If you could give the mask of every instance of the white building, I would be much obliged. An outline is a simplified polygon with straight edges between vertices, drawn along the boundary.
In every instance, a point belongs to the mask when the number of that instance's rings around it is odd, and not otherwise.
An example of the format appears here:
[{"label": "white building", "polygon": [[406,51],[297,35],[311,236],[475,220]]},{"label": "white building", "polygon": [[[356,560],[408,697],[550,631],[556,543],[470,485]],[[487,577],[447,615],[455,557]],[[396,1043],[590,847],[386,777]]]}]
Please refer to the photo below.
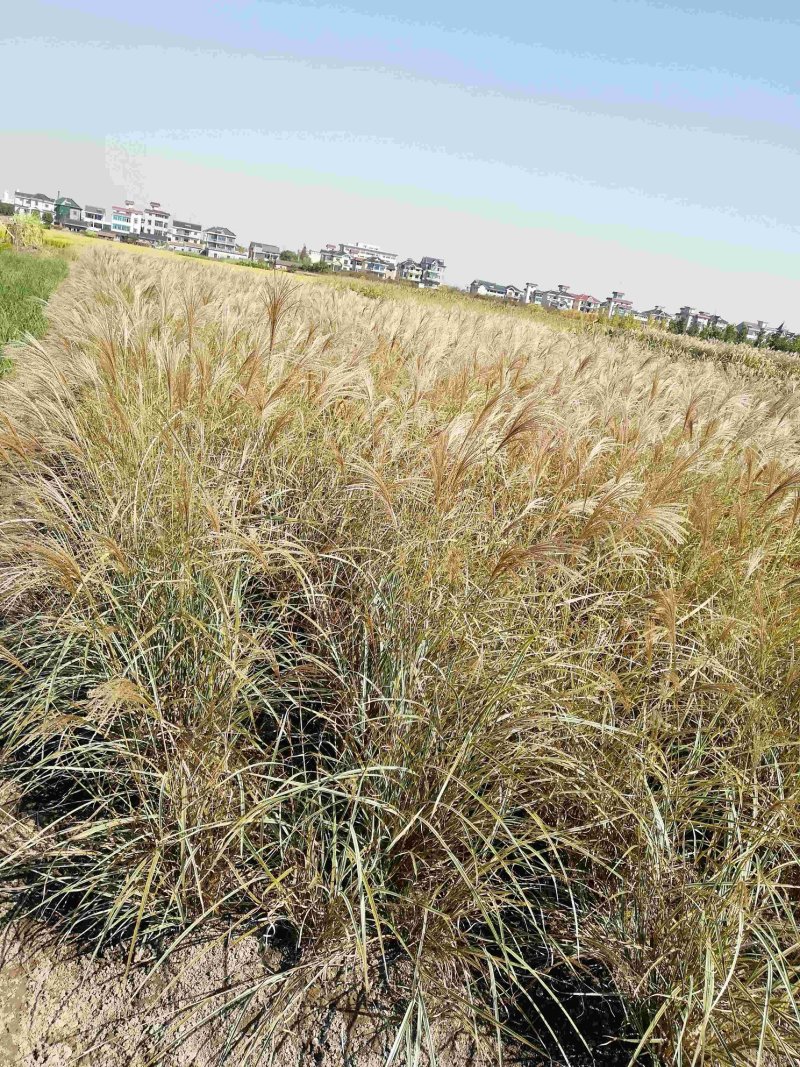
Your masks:
[{"label": "white building", "polygon": [[123,205],[114,205],[112,209],[110,227],[113,233],[134,235],[155,242],[167,241],[169,232],[169,213],[162,209],[158,202],[151,202],[146,206],[137,206],[132,200],[126,200]]},{"label": "white building", "polygon": [[602,303],[600,299],[590,294],[570,294],[572,297],[572,304],[573,310],[588,314],[596,313],[600,310]]},{"label": "white building", "polygon": [[247,259],[247,254],[237,250],[235,234],[224,226],[214,226],[203,231],[203,239],[205,246],[204,255],[211,259],[243,260]]},{"label": "white building", "polygon": [[343,250],[343,246],[327,245],[320,250],[321,261],[325,263],[335,272],[343,272],[352,270],[352,261],[349,253]]},{"label": "white building", "polygon": [[160,241],[166,241],[168,237],[170,214],[161,207],[160,202],[150,202],[145,206],[138,206],[127,200],[126,205],[131,207],[131,220],[132,232],[140,236]]},{"label": "white building", "polygon": [[633,310],[633,306],[631,300],[626,300],[624,292],[620,291],[613,291],[611,295],[604,300],[600,308],[609,315],[608,317],[616,316],[620,317],[632,314]]},{"label": "white building", "polygon": [[111,215],[111,229],[115,234],[122,235],[132,234],[134,232],[132,228],[132,211],[127,202],[123,206],[117,205],[112,206]]},{"label": "white building", "polygon": [[280,256],[280,250],[278,246],[271,244],[259,242],[250,242],[248,250],[248,258],[254,262],[262,262],[273,266],[277,263]]},{"label": "white building", "polygon": [[410,258],[398,263],[397,276],[399,280],[405,281],[422,287],[422,269],[421,264]]},{"label": "white building", "polygon": [[55,208],[55,200],[45,194],[39,193],[28,193],[16,190],[14,194],[13,202],[15,214],[30,214],[37,210],[41,216],[46,212],[53,213]]},{"label": "white building", "polygon": [[331,244],[320,250],[320,258],[336,271],[355,271],[368,273],[383,279],[394,278],[397,271],[399,258],[397,254],[384,251],[377,246],[359,243],[348,244],[342,242],[338,245]]},{"label": "white building", "polygon": [[201,224],[173,219],[168,235],[169,246],[172,251],[190,253],[199,255],[203,253],[205,246]]},{"label": "white building", "polygon": [[444,261],[438,258],[425,256],[419,262],[409,258],[398,264],[397,271],[398,279],[409,282],[416,285],[420,288],[438,288],[442,283],[445,266]]},{"label": "white building", "polygon": [[87,228],[91,230],[97,230],[102,229],[105,219],[105,208],[86,204],[83,210],[84,217],[87,223]]},{"label": "white building", "polygon": [[518,301],[522,299],[523,291],[512,285],[506,285],[495,283],[481,279],[474,279],[467,290],[473,295],[489,297],[496,299],[505,299]]},{"label": "white building", "polygon": [[424,256],[420,262],[422,270],[422,288],[438,288],[442,283],[446,265],[444,261],[437,257],[432,257]]},{"label": "white building", "polygon": [[[569,290],[569,286],[564,284],[559,284],[555,290],[546,290],[536,294],[535,302],[546,308],[561,310],[572,310],[575,297]],[[537,298],[541,295],[541,299]]]},{"label": "white building", "polygon": [[773,328],[769,327],[768,323],[762,319],[755,322],[746,321],[740,322],[737,326],[737,331],[740,337],[748,341],[756,341],[770,336],[777,331]]},{"label": "white building", "polygon": [[647,310],[643,313],[649,322],[663,323],[667,323],[671,321],[673,317],[661,306],[657,305],[652,308]]}]

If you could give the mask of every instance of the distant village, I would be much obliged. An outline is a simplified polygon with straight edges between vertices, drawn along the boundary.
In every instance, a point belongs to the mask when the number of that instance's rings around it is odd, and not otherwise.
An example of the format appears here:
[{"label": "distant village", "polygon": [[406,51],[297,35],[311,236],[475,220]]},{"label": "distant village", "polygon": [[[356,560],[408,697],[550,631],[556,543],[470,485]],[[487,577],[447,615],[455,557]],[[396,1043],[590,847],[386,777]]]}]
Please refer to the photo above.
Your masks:
[{"label": "distant village", "polygon": [[[351,243],[328,244],[315,251],[305,248],[298,253],[281,251],[278,245],[252,240],[247,247],[238,243],[236,232],[222,225],[204,227],[200,222],[177,219],[156,200],[143,205],[130,200],[110,208],[87,204],[81,206],[73,198],[14,190],[13,195],[6,191],[0,203],[0,212],[37,215],[50,225],[103,239],[159,246],[180,254],[235,261],[282,270],[304,269],[359,273],[385,281],[397,281],[431,290],[443,285],[446,266],[441,258],[428,256],[401,259],[399,255],[369,244]],[[673,314],[658,305],[646,310],[637,310],[623,292],[617,291],[602,299],[587,293],[574,293],[566,283],[548,289],[530,281],[519,287],[475,278],[464,290],[476,297],[618,319],[623,318],[683,333],[781,347],[793,347],[800,342],[800,336],[763,320],[731,322],[721,316],[686,305]]]}]

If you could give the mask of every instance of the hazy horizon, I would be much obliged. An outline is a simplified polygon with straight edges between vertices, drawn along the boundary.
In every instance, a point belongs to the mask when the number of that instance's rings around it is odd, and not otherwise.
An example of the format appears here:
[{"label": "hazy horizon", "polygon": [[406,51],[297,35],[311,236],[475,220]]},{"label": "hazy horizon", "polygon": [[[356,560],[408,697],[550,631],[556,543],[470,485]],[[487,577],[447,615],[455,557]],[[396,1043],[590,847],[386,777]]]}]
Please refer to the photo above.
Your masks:
[{"label": "hazy horizon", "polygon": [[370,3],[181,2],[165,5],[145,0],[130,10],[116,0],[33,1],[6,14],[0,53],[0,79],[8,105],[0,138],[0,187],[64,194],[106,207],[125,198],[157,200],[180,218],[229,226],[244,244],[256,239],[294,248],[351,240],[374,243],[405,256],[437,255],[446,260],[448,284],[463,286],[476,276],[507,283],[565,284],[600,297],[621,288],[639,308],[690,304],[735,320],[763,318],[799,329],[800,129],[796,70],[800,25],[786,2],[737,0],[662,3],[642,0],[578,0],[563,11],[514,0],[499,15],[443,0],[433,12],[419,1]]}]

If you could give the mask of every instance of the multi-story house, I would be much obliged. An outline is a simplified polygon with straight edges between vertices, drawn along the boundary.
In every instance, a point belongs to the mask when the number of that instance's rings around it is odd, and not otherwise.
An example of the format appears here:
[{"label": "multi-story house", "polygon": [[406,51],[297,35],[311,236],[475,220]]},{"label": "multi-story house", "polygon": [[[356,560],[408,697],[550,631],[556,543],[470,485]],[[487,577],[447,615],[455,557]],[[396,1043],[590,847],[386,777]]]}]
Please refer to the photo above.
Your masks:
[{"label": "multi-story house", "polygon": [[422,283],[422,267],[420,263],[410,258],[398,263],[397,274],[398,279],[404,281],[412,283],[421,287]]},{"label": "multi-story house", "polygon": [[445,268],[444,261],[435,257],[424,257],[418,262],[409,258],[398,264],[397,271],[398,279],[416,284],[419,288],[437,288],[441,285]]},{"label": "multi-story house", "polygon": [[611,295],[604,300],[601,305],[601,309],[608,314],[608,317],[617,316],[624,316],[632,314],[633,310],[633,305],[630,300],[626,300],[624,292],[620,291],[613,291]]},{"label": "multi-story house", "polygon": [[701,329],[707,326],[710,318],[710,314],[706,312],[700,311],[690,306],[682,306],[675,316],[675,321],[684,325],[687,330],[692,328]]},{"label": "multi-story house", "polygon": [[437,257],[432,257],[424,256],[420,262],[422,270],[422,288],[437,288],[442,284],[446,265],[444,261]]},{"label": "multi-story house", "polygon": [[512,285],[504,285],[480,279],[476,279],[469,285],[469,292],[473,295],[491,297],[497,299],[505,299],[509,300],[520,301],[524,295],[523,291]]},{"label": "multi-story house", "polygon": [[766,321],[762,320],[756,322],[742,321],[737,326],[737,332],[742,339],[749,341],[756,341],[767,337],[776,332],[774,328],[770,328]]},{"label": "multi-story house", "polygon": [[600,299],[590,294],[567,294],[572,296],[572,308],[574,310],[589,314],[596,313],[600,310],[602,303]]},{"label": "multi-story house", "polygon": [[111,231],[121,236],[132,234],[132,210],[126,203],[124,206],[116,205],[112,206],[111,217]]},{"label": "multi-story house", "polygon": [[14,212],[18,214],[30,214],[35,211],[42,215],[46,212],[54,213],[55,203],[54,199],[42,193],[28,193],[15,190],[13,202],[14,208]]},{"label": "multi-story house", "polygon": [[122,235],[134,235],[146,241],[159,243],[167,240],[169,229],[169,213],[163,210],[158,202],[152,202],[147,206],[137,206],[132,200],[126,200],[123,205],[113,205],[111,216],[111,229],[114,233]]},{"label": "multi-story house", "polygon": [[708,328],[723,330],[729,325],[727,320],[718,314],[697,310],[689,306],[683,306],[675,317],[675,321],[683,323],[687,329],[695,328],[699,331]]},{"label": "multi-story house", "polygon": [[401,282],[411,282],[423,289],[436,289],[442,285],[442,281],[445,271],[445,259],[438,259],[434,256],[422,256],[418,263],[416,259],[405,259],[397,266],[397,275]]},{"label": "multi-story house", "polygon": [[208,258],[241,260],[247,258],[245,253],[237,252],[236,235],[224,226],[214,226],[203,231],[203,236],[205,247],[204,253]]},{"label": "multi-story house", "polygon": [[399,258],[397,254],[384,251],[377,246],[359,243],[348,244],[341,243],[337,245],[328,245],[320,251],[321,260],[329,265],[334,271],[355,271],[368,273],[383,279],[394,278],[397,271]]},{"label": "multi-story house", "polygon": [[72,198],[59,196],[54,202],[54,221],[56,225],[76,232],[86,230],[87,224],[83,216],[83,210]]},{"label": "multi-story house", "polygon": [[657,305],[643,313],[647,321],[661,324],[665,324],[672,321],[672,316],[661,306]]},{"label": "multi-story house", "polygon": [[350,271],[352,268],[352,262],[349,253],[345,252],[342,246],[337,247],[336,245],[330,244],[320,250],[320,255],[321,261],[327,264],[332,271],[339,272]]},{"label": "multi-story house", "polygon": [[201,255],[205,247],[201,224],[173,219],[168,236],[169,246],[171,250],[178,252],[192,253]]},{"label": "multi-story house", "polygon": [[575,294],[570,293],[568,285],[563,284],[559,284],[555,290],[551,290],[537,291],[534,298],[534,302],[544,307],[559,310],[572,310]]},{"label": "multi-story house", "polygon": [[150,202],[145,206],[138,206],[127,200],[125,205],[131,207],[131,222],[132,232],[140,236],[153,241],[162,242],[168,240],[170,214],[162,208],[159,202]]},{"label": "multi-story house", "polygon": [[102,229],[105,217],[105,212],[104,208],[86,204],[83,210],[83,215],[89,229]]},{"label": "multi-story house", "polygon": [[352,271],[363,271],[385,279],[395,277],[400,256],[394,253],[383,251],[377,246],[359,243],[339,246],[350,255]]},{"label": "multi-story house", "polygon": [[266,263],[273,266],[278,262],[280,255],[280,249],[276,245],[259,242],[250,242],[248,250],[248,257],[251,261],[256,262]]}]

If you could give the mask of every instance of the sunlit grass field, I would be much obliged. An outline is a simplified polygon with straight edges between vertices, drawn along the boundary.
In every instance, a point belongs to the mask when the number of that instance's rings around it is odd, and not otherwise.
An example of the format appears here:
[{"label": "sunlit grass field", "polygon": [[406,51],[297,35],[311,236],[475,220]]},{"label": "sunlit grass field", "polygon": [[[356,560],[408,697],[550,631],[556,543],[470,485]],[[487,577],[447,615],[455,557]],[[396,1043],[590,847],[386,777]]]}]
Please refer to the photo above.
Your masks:
[{"label": "sunlit grass field", "polygon": [[[311,989],[340,973],[366,991],[381,987],[396,1036],[392,1050],[410,1064],[440,1018],[471,1031],[489,1062],[526,1048],[535,1063],[785,1064],[800,1055],[799,807],[800,425],[794,365],[749,351],[746,359],[601,329],[558,329],[523,311],[323,279],[303,281],[115,248],[84,250],[52,307],[47,337],[18,351],[18,369],[0,402],[11,423],[0,435],[4,485],[17,507],[0,528],[0,737],[3,774],[36,830],[0,863],[3,892],[17,916],[43,920],[80,948],[152,943],[164,959],[189,932],[218,928],[281,943],[289,961],[271,980],[271,1010],[248,1024],[241,1055],[266,1045]],[[247,987],[229,1002],[228,1025],[240,1026]]]}]

